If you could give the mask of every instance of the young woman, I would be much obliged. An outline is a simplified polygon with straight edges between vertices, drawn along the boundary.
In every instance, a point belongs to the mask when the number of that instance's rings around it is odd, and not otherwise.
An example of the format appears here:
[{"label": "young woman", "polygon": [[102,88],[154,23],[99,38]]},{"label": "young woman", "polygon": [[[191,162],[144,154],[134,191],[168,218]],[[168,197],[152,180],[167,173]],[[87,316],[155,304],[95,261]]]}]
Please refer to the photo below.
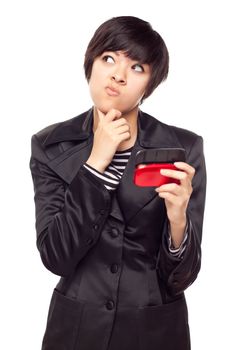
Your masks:
[{"label": "young woman", "polygon": [[[190,349],[190,339],[187,308],[184,292],[197,277],[201,263],[201,243],[206,183],[206,175],[202,137],[190,131],[165,124],[140,110],[139,106],[168,75],[168,51],[162,38],[147,22],[135,17],[121,16],[106,21],[97,29],[87,48],[84,66],[94,107],[76,117],[46,127],[32,136],[32,149],[30,165],[35,195],[37,246],[43,263],[47,269],[61,277],[52,294],[42,346],[43,350],[186,350]],[[142,187],[135,185],[133,178],[137,151],[161,148],[183,148],[186,152],[186,162],[175,162],[176,170],[161,170],[162,174],[179,181],[156,187]]]}]

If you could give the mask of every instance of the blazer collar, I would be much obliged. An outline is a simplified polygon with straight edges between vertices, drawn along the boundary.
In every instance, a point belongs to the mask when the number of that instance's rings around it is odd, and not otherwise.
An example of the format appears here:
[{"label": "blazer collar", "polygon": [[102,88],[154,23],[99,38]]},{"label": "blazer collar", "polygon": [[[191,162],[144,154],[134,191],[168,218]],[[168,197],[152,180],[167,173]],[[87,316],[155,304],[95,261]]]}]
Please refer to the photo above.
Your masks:
[{"label": "blazer collar", "polygon": [[[82,141],[86,140],[93,135],[93,108],[84,113],[66,121],[59,123],[47,136],[42,143],[44,147],[55,143],[67,141]],[[149,148],[159,146],[160,142],[163,146],[165,144],[170,146],[171,141],[173,144],[173,139],[174,135],[166,124],[162,123],[155,118],[139,110],[138,113],[138,117],[137,121],[138,125],[137,142],[140,146]]]},{"label": "blazer collar", "polygon": [[[157,195],[153,187],[140,187],[135,185],[133,181],[135,166],[135,157],[137,152],[142,149],[168,147],[179,147],[181,146],[174,133],[170,127],[151,116],[139,110],[138,115],[138,128],[137,137],[128,162],[125,169],[116,192],[116,197],[113,201],[112,211],[112,215],[118,219],[124,219],[126,223],[144,206]],[[68,183],[70,183],[83,163],[87,161],[91,152],[93,144],[93,107],[90,110],[76,117],[58,124],[48,135],[42,143],[44,147],[48,148],[52,144],[60,142],[68,142],[72,141],[71,145],[67,150],[48,162],[48,166],[53,170]]]},{"label": "blazer collar", "polygon": [[53,128],[52,130],[43,141],[42,143],[44,147],[55,143],[67,141],[82,141],[89,138],[91,134],[93,134],[92,127],[93,129],[93,108],[86,112],[68,120],[58,123],[57,127]]}]

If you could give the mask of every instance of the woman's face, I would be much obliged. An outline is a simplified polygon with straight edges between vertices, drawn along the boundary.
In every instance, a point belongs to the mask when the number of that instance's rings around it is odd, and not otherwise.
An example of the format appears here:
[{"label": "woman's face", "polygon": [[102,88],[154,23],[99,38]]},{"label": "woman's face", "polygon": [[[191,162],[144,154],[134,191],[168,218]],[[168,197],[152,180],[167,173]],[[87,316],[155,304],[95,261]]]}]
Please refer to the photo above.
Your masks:
[{"label": "woman's face", "polygon": [[133,60],[126,56],[123,52],[119,51],[111,52],[107,51],[95,58],[92,68],[91,76],[89,82],[90,94],[95,106],[104,113],[106,113],[112,108],[120,110],[123,114],[127,114],[138,106],[145,92],[148,83],[150,79],[150,66],[147,64],[139,64],[138,61]]}]

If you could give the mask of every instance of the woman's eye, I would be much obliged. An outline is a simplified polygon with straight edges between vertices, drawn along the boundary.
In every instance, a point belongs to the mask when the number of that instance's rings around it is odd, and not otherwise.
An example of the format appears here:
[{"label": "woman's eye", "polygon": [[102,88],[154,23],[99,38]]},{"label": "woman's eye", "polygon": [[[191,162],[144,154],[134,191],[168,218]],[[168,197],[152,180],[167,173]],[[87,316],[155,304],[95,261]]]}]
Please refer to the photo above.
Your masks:
[{"label": "woman's eye", "polygon": [[133,66],[136,71],[140,72],[144,72],[144,68],[139,64],[136,64]]},{"label": "woman's eye", "polygon": [[113,63],[114,61],[113,57],[109,56],[110,55],[105,55],[103,58],[104,61],[109,63]]}]

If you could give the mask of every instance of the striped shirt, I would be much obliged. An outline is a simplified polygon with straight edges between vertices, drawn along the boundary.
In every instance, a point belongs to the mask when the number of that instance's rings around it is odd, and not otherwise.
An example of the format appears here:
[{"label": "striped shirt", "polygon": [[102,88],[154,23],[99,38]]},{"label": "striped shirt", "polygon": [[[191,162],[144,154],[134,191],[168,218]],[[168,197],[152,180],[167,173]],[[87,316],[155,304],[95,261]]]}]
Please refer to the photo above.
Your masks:
[{"label": "striped shirt", "polygon": [[84,163],[84,167],[86,168],[96,176],[97,176],[107,189],[111,191],[117,189],[119,183],[132,151],[133,147],[132,145],[132,147],[123,151],[116,151],[116,152],[111,162],[103,173],[100,172],[86,163]]},{"label": "striped shirt", "polygon": [[[112,191],[116,190],[118,186],[132,151],[133,146],[123,151],[116,151],[113,158],[111,162],[105,170],[104,173],[99,172],[99,171],[88,164],[84,163],[83,166],[94,175],[99,178],[99,179],[107,189],[107,190]],[[173,248],[171,239],[170,230],[169,232],[169,236],[167,239],[167,244],[169,251],[171,255],[178,258],[182,258],[186,247],[187,233],[187,229],[186,227],[185,235],[182,244],[177,249]]]}]

